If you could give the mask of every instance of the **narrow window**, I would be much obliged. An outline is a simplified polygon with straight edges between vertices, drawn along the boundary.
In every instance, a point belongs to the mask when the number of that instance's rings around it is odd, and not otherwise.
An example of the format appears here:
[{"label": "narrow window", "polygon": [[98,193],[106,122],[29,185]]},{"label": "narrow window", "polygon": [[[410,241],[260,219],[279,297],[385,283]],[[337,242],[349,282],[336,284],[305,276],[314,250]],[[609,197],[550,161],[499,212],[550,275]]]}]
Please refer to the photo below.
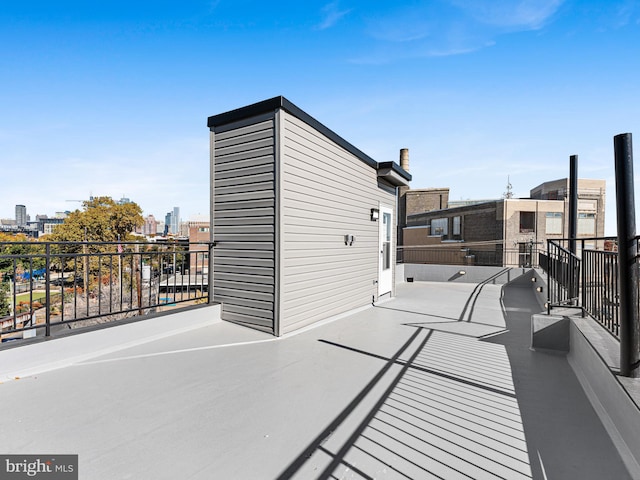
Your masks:
[{"label": "narrow window", "polygon": [[461,235],[461,217],[456,215],[453,219],[452,234],[455,235]]},{"label": "narrow window", "polygon": [[448,232],[448,218],[440,218],[438,219],[433,219],[431,222],[431,235],[439,235],[446,236]]},{"label": "narrow window", "polygon": [[545,217],[546,215],[546,224],[545,228],[546,234],[562,234],[562,212],[546,212]]},{"label": "narrow window", "polygon": [[594,235],[596,227],[595,217],[595,213],[578,213],[578,235]]},{"label": "narrow window", "polygon": [[535,232],[535,212],[520,212],[520,230],[519,228],[520,233],[531,233]]}]

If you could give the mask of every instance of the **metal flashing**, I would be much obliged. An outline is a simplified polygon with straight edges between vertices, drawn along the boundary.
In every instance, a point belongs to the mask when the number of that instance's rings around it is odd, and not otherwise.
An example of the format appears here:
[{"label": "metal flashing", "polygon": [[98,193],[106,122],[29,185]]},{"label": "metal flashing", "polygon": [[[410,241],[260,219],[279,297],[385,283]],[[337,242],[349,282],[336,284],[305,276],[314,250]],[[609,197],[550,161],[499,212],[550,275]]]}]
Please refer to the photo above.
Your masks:
[{"label": "metal flashing", "polygon": [[395,162],[381,162],[377,164],[378,177],[383,178],[393,185],[396,186],[409,186],[409,182],[412,178],[410,174],[401,167]]},{"label": "metal flashing", "polygon": [[[411,179],[411,175],[400,167],[396,162],[383,162],[379,163],[330,129],[302,110],[283,96],[279,96],[216,115],[208,117],[207,125],[211,131],[217,132],[222,129],[228,124],[252,117],[282,109],[301,120],[321,133],[343,148],[357,157],[366,164],[378,171],[378,176],[386,179],[395,185],[407,185]],[[381,169],[390,172],[380,174]]]}]

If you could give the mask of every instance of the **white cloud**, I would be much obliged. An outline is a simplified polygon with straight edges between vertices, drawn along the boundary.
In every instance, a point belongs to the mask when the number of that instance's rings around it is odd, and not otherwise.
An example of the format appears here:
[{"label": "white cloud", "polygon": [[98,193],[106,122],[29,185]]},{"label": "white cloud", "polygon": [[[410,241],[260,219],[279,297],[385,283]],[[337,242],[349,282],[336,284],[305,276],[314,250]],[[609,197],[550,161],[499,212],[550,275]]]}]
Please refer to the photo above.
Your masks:
[{"label": "white cloud", "polygon": [[445,0],[437,2],[422,0],[410,5],[369,12],[365,20],[365,33],[377,41],[367,53],[352,59],[352,63],[381,64],[401,58],[437,57],[466,54],[495,45],[500,36],[515,32],[539,29],[550,22],[565,0]]},{"label": "white cloud", "polygon": [[499,27],[520,29],[537,29],[542,27],[556,12],[565,0],[450,0],[451,4],[468,14],[479,22]]},{"label": "white cloud", "polygon": [[626,0],[619,5],[617,9],[617,26],[618,28],[626,26],[630,24],[640,24],[640,7],[639,3],[635,0]]},{"label": "white cloud", "polygon": [[332,27],[342,19],[346,15],[351,12],[351,9],[340,9],[339,2],[335,1],[325,5],[322,9],[323,18],[317,27],[318,30],[324,30]]}]

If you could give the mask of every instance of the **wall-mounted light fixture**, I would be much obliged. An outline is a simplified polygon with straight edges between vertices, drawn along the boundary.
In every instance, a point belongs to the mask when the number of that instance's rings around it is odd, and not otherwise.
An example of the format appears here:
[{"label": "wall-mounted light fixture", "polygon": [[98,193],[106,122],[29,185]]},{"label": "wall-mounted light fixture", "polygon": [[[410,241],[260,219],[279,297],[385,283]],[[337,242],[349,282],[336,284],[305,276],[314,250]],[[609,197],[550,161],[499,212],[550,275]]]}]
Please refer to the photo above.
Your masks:
[{"label": "wall-mounted light fixture", "polygon": [[371,221],[377,221],[379,218],[379,209],[376,208],[372,208],[371,211]]},{"label": "wall-mounted light fixture", "polygon": [[537,292],[542,293],[543,291],[543,287],[541,286],[539,287],[537,287],[536,290]]}]

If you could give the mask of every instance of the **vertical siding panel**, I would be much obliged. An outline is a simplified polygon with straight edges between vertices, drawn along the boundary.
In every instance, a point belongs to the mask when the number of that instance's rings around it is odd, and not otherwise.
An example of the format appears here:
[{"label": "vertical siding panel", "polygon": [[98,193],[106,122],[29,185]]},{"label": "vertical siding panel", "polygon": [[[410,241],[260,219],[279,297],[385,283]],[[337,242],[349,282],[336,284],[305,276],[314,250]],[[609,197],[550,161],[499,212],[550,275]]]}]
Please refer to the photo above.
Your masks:
[{"label": "vertical siding panel", "polygon": [[[379,188],[376,170],[302,121],[290,114],[282,111],[281,182],[281,223],[282,237],[280,294],[281,298],[280,330],[286,333],[318,321],[371,303],[377,294],[379,224],[370,220],[370,210],[383,204],[395,208],[395,192]],[[344,235],[353,235],[357,238],[352,246],[345,245]]]},{"label": "vertical siding panel", "polygon": [[271,114],[222,128],[216,133],[212,133],[211,164],[213,239],[217,244],[214,250],[214,274],[213,278],[214,300],[218,297],[222,304],[222,319],[246,325],[274,333],[275,271],[275,201],[274,184],[276,146],[274,116]]}]

